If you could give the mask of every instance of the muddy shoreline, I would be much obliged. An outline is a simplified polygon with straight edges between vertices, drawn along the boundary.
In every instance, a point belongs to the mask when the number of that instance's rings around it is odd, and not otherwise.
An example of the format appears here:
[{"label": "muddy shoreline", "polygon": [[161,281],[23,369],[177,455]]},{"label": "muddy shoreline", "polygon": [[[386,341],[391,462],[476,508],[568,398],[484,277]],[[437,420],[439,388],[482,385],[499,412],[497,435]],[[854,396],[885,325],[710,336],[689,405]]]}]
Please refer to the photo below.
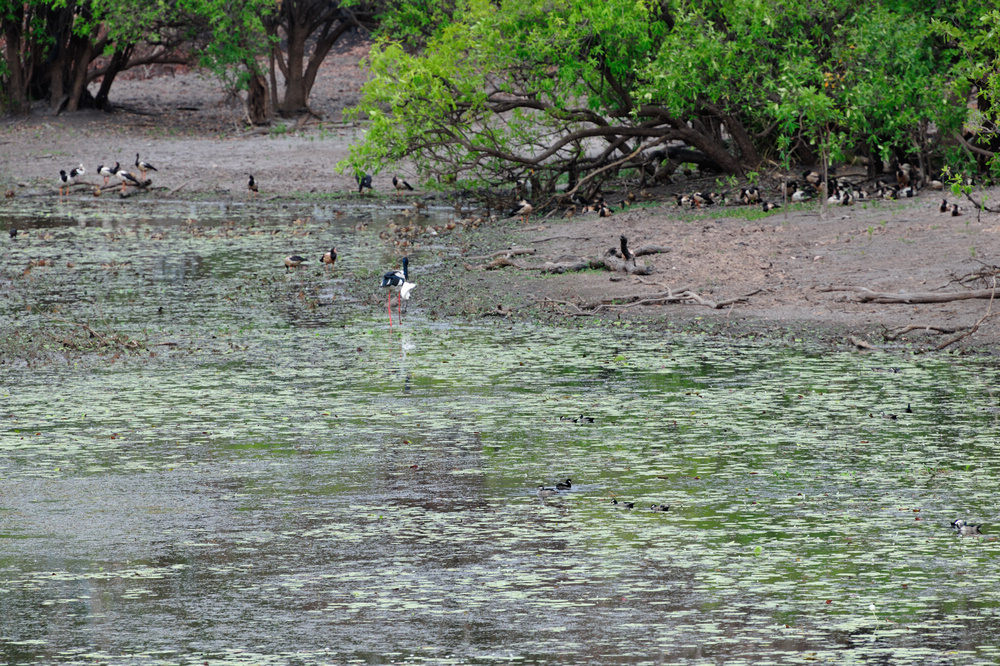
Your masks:
[{"label": "muddy shoreline", "polygon": [[[733,206],[695,211],[677,208],[671,194],[714,184],[712,179],[678,183],[654,190],[650,199],[610,217],[537,215],[523,224],[515,219],[490,219],[472,211],[452,212],[452,220],[466,222],[461,234],[434,236],[425,229],[443,222],[455,198],[429,188],[404,167],[398,172],[417,187],[417,192],[397,197],[391,186],[392,173],[376,174],[372,196],[358,197],[352,175],[336,171],[352,143],[363,139],[364,127],[335,120],[265,133],[236,134],[222,112],[198,127],[176,114],[82,113],[55,117],[42,115],[4,121],[0,129],[5,158],[0,164],[0,188],[14,197],[0,201],[7,214],[24,206],[63,206],[71,214],[74,201],[90,200],[97,165],[131,161],[137,152],[157,166],[153,191],[120,202],[123,207],[168,196],[173,201],[217,201],[221,207],[253,205],[264,218],[298,205],[329,205],[344,211],[373,210],[402,217],[373,250],[435,258],[420,261],[436,264],[410,306],[439,317],[498,317],[584,325],[593,320],[642,324],[653,330],[681,329],[739,337],[760,335],[775,339],[806,339],[829,344],[931,350],[997,310],[986,300],[890,304],[862,303],[855,292],[831,288],[860,287],[891,293],[947,292],[989,287],[988,279],[969,279],[977,273],[991,273],[1000,249],[1000,215],[970,211],[957,218],[937,212],[942,193],[927,192],[907,201],[875,201],[847,208],[835,207],[823,218],[817,204],[771,213]],[[634,244],[653,243],[670,248],[666,253],[639,258],[653,269],[645,278],[597,271],[542,276],[538,270],[468,268],[486,263],[466,259],[515,247],[535,250],[517,261],[535,267],[546,261],[596,257],[615,246],[622,233]],[[745,301],[717,310],[694,304],[617,307],[595,316],[580,316],[570,305],[647,297],[667,291],[690,290],[706,300],[721,301],[751,294]],[[946,349],[993,352],[1000,341],[1000,322],[989,315],[975,332]],[[55,186],[58,171],[83,163],[88,177],[61,203]],[[417,204],[439,206],[443,214],[430,221],[407,217],[420,211]],[[260,189],[260,197],[249,203],[245,180],[253,172]],[[406,226],[423,228],[422,232],[399,233]],[[978,194],[995,201],[997,191]]]}]

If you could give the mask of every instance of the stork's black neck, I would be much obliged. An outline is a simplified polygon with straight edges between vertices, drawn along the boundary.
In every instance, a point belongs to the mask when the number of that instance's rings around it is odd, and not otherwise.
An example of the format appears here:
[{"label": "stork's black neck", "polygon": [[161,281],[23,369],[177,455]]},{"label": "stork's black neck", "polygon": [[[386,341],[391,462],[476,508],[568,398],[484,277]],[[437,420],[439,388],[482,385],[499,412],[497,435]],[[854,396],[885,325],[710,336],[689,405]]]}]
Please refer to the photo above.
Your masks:
[{"label": "stork's black neck", "polygon": [[408,280],[408,259],[409,258],[405,257],[402,260],[402,264],[403,270],[404,280]]}]

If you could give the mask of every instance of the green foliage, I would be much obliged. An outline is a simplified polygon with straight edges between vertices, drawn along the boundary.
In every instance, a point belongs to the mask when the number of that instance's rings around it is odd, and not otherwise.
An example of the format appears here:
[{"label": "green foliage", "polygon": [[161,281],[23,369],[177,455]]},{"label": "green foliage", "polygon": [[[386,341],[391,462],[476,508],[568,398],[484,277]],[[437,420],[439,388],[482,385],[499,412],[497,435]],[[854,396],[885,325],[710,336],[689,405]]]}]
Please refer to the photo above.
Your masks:
[{"label": "green foliage", "polygon": [[[773,154],[788,166],[802,141],[819,146],[834,160],[859,147],[881,158],[916,150],[925,154],[937,149],[927,136],[932,125],[944,135],[960,127],[968,112],[961,101],[968,87],[954,81],[960,53],[931,29],[931,18],[953,11],[948,2],[926,7],[918,0],[876,0],[860,11],[852,0],[794,0],[779,5],[758,0],[699,0],[586,2],[582,0],[469,0],[456,6],[450,22],[432,29],[405,11],[398,15],[395,32],[388,33],[371,53],[372,75],[352,116],[372,121],[366,139],[340,167],[377,170],[406,157],[427,175],[473,182],[498,182],[531,172],[544,184],[557,182],[561,174],[602,170],[637,150],[668,140],[680,140],[701,151],[732,174],[757,166],[761,155]],[[399,41],[416,32],[427,37],[425,50],[416,55]]]},{"label": "green foliage", "polygon": [[270,48],[270,42],[266,35],[265,20],[275,12],[278,4],[277,0],[181,0],[181,7],[205,25],[211,35],[199,52],[199,64],[213,72],[229,90],[246,90],[251,77],[260,73],[256,58]]}]

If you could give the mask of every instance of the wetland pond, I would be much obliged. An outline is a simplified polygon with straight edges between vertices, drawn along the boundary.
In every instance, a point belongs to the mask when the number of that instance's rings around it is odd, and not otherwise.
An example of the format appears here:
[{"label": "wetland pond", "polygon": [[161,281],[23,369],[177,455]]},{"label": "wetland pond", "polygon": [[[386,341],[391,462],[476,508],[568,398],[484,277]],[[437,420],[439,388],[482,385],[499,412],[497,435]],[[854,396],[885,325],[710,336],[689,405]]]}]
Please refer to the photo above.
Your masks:
[{"label": "wetland pond", "polygon": [[[357,211],[342,218],[321,205],[257,215],[249,207],[180,203],[147,208],[93,203],[14,213],[7,223],[30,231],[11,243],[4,232],[0,283],[0,492],[0,662],[9,664],[642,663],[814,663],[971,664],[1000,662],[1000,567],[996,507],[999,480],[997,368],[991,360],[955,356],[838,352],[804,345],[658,333],[584,321],[579,327],[435,318],[420,307],[421,284],[434,280],[433,263],[450,260],[448,243],[411,254],[414,293],[402,326],[388,327],[377,277],[395,262],[375,236],[385,213]],[[949,524],[958,518],[987,523],[982,537],[958,537]],[[287,273],[280,262],[291,251],[309,256],[311,268]],[[316,260],[333,244],[342,252],[335,273],[327,274]],[[534,489],[569,478],[572,488],[541,499]],[[80,322],[102,337],[142,344],[99,347]]]}]

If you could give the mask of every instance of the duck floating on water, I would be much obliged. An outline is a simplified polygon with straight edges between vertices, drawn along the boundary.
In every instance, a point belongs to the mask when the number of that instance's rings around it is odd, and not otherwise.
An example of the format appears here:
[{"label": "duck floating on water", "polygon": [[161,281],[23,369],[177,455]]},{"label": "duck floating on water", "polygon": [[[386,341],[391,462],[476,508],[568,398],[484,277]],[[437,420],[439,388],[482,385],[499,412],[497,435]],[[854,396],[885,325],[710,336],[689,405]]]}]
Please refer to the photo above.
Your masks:
[{"label": "duck floating on water", "polygon": [[952,522],[951,526],[955,528],[959,536],[970,536],[982,534],[981,530],[982,524],[972,524],[963,519],[959,519]]}]

